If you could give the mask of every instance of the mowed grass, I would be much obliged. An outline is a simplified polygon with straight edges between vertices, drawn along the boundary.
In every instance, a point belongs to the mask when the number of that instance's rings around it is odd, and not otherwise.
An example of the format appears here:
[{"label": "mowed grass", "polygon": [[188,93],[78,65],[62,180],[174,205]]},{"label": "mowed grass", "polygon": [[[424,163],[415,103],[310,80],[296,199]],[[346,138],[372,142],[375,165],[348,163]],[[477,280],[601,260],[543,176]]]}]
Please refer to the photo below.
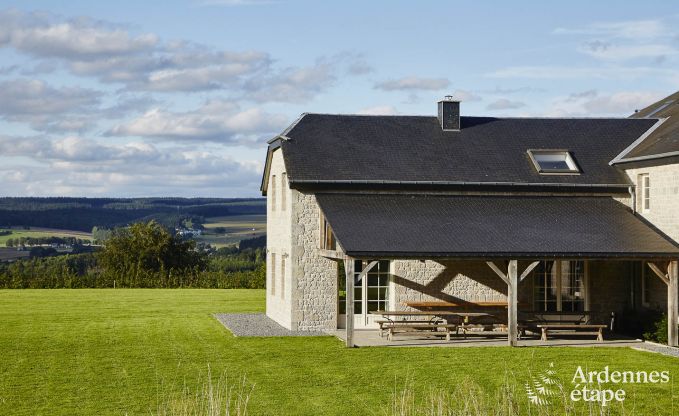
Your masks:
[{"label": "mowed grass", "polygon": [[85,232],[66,230],[53,229],[33,228],[28,230],[17,228],[0,228],[0,231],[11,231],[11,235],[4,235],[0,236],[0,246],[5,246],[8,239],[17,239],[23,237],[39,238],[40,237],[73,237],[81,239],[91,239],[91,234]]},{"label": "mowed grass", "polygon": [[[237,243],[241,240],[260,236],[266,234],[266,215],[253,214],[251,215],[241,215],[207,218],[204,225],[205,229],[203,235],[195,239],[198,241],[209,243],[217,247],[222,247],[231,244]],[[225,228],[225,233],[215,233],[215,229],[219,227]]]},{"label": "mowed grass", "polygon": [[[662,385],[626,385],[625,414],[666,415],[679,411],[679,360],[661,355],[620,348],[369,348],[347,349],[334,337],[266,338],[234,338],[211,314],[221,312],[263,311],[265,293],[261,290],[143,290],[0,290],[0,415],[138,415],[154,413],[160,399],[173,391],[179,392],[185,385],[194,390],[203,381],[209,365],[214,379],[226,371],[233,381],[244,375],[254,385],[249,414],[294,415],[338,415],[389,414],[394,388],[401,388],[407,379],[424,394],[434,388],[451,389],[472,381],[492,398],[507,378],[521,390],[532,374],[545,370],[551,361],[568,386],[578,364],[593,370],[607,366],[622,370],[670,370],[673,382]],[[620,413],[620,405],[612,404],[613,413]]]}]

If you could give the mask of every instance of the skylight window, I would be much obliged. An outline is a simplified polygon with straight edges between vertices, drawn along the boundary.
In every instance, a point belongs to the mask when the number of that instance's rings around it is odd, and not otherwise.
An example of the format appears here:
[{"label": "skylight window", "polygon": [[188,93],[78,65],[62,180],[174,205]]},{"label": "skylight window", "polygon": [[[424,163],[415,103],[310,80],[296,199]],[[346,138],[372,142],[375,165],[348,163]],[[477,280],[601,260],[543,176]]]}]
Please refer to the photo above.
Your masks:
[{"label": "skylight window", "polygon": [[570,152],[563,150],[528,150],[528,153],[538,173],[543,174],[579,174],[580,171]]},{"label": "skylight window", "polygon": [[673,103],[673,100],[670,100],[661,105],[644,117],[645,118],[651,118],[656,114],[660,112],[669,106]]}]

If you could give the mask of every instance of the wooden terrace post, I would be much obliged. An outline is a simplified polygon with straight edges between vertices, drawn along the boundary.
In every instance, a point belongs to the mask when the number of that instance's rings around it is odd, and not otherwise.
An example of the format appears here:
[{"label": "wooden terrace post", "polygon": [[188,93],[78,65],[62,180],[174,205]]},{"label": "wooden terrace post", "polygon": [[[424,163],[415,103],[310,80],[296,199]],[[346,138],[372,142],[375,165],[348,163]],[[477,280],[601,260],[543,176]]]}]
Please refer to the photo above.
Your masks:
[{"label": "wooden terrace post", "polygon": [[346,331],[346,346],[350,348],[354,347],[354,273],[354,259],[351,257],[347,257],[344,261],[346,280],[346,302],[345,306],[346,324],[345,323]]},{"label": "wooden terrace post", "polygon": [[518,342],[518,281],[517,260],[510,260],[507,273],[508,293],[508,342],[510,346],[517,346]]},{"label": "wooden terrace post", "polygon": [[668,271],[667,275],[668,279],[667,291],[668,295],[668,345],[675,347],[679,346],[678,320],[679,312],[679,261],[670,261],[668,267]]}]

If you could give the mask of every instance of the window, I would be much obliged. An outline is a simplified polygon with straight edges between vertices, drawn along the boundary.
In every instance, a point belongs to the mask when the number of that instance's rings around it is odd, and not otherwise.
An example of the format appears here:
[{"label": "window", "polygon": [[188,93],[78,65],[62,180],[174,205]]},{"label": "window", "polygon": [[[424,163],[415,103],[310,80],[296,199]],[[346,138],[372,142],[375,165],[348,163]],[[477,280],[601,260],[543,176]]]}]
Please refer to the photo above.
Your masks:
[{"label": "window", "polygon": [[321,245],[320,249],[331,250],[336,250],[336,240],[334,234],[330,225],[327,221],[323,215],[321,215],[321,234],[320,239]]},{"label": "window", "polygon": [[561,150],[528,150],[528,153],[538,173],[543,174],[579,174],[580,170],[569,151]]},{"label": "window", "polygon": [[275,286],[276,278],[275,280],[276,260],[276,254],[271,252],[270,257],[270,262],[271,278],[270,285],[271,283],[270,291],[271,295],[275,295]]},{"label": "window", "polygon": [[287,175],[284,171],[281,175],[281,206],[282,212],[286,210],[287,188]]},{"label": "window", "polygon": [[[370,270],[364,278],[361,278],[361,272],[374,260],[355,260],[354,267],[354,312],[357,316],[361,314],[367,316],[371,311],[382,310],[389,310],[390,261],[386,260],[378,260],[376,265]],[[340,314],[346,314],[346,286],[343,280],[344,270],[342,266],[338,272],[338,310]]]},{"label": "window", "polygon": [[557,311],[576,312],[585,310],[585,261],[542,261],[534,270],[534,301],[536,310],[546,312]]},{"label": "window", "polygon": [[669,100],[661,105],[644,117],[645,118],[651,118],[656,114],[660,112],[669,106],[673,103],[673,100]]},{"label": "window", "polygon": [[286,260],[287,254],[283,254],[281,257],[281,298],[285,298],[285,287],[286,267]]},{"label": "window", "polygon": [[643,174],[638,174],[638,184],[640,203],[642,211],[650,211],[650,175],[647,173]]},{"label": "window", "polygon": [[276,175],[272,175],[271,180],[271,210],[275,212],[276,206]]}]

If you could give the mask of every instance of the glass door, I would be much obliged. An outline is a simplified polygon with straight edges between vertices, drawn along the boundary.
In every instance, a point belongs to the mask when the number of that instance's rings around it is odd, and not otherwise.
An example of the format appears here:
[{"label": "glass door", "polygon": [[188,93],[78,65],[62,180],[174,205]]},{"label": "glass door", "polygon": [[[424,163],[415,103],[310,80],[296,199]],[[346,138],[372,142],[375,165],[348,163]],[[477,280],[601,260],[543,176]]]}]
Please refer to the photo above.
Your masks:
[{"label": "glass door", "polygon": [[[390,282],[390,262],[386,260],[380,260],[365,276],[361,276],[362,271],[374,260],[355,260],[354,269],[354,328],[375,328],[378,326],[373,322],[381,317],[372,314],[369,312],[380,310],[389,310]],[[346,287],[342,277],[343,273],[338,275],[338,297],[339,327],[344,327],[346,320]]]}]

